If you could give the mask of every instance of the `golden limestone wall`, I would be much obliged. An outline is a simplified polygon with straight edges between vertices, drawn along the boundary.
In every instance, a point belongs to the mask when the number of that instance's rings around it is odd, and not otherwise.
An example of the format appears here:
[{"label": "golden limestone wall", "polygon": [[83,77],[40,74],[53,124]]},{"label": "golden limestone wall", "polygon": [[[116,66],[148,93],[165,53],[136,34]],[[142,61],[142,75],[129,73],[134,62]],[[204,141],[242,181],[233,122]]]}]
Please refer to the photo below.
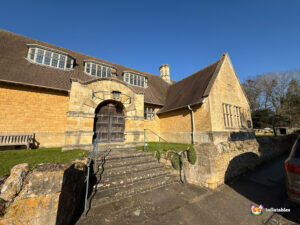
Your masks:
[{"label": "golden limestone wall", "polygon": [[0,83],[0,133],[36,133],[36,139],[42,147],[47,147],[62,146],[64,143],[64,134],[66,127],[66,120],[67,122],[66,114],[68,110],[68,104],[69,98],[67,93],[31,87],[25,86],[2,83]]},{"label": "golden limestone wall", "polygon": [[[94,134],[93,125],[95,114],[95,110],[98,105],[107,100],[113,100],[113,96],[112,91],[118,91],[122,92],[120,101],[123,105],[126,119],[125,124],[125,143],[141,143],[143,140],[143,125],[144,95],[142,94],[135,93],[131,87],[122,82],[113,78],[109,79],[103,79],[88,83],[81,83],[74,80],[72,83],[69,106],[67,117],[66,136],[64,150],[79,148],[91,149],[93,134]],[[130,103],[128,96],[132,97]],[[92,98],[92,93],[94,91],[95,94]]]},{"label": "golden limestone wall", "polygon": [[161,136],[165,139],[170,142],[187,143],[191,143],[191,118],[190,111],[187,109],[182,109],[178,110],[164,113],[159,115],[160,119],[160,126]]},{"label": "golden limestone wall", "polygon": [[[192,142],[192,128],[191,115],[191,111],[186,108],[170,112],[167,112],[159,115],[160,119],[160,123],[161,133],[162,137],[171,142],[190,143]],[[211,131],[210,107],[208,99],[206,99],[202,105],[197,105],[192,107],[194,114],[194,129],[195,143],[208,142],[209,136],[206,132]]]},{"label": "golden limestone wall", "polygon": [[[147,104],[145,104],[144,107],[149,107],[154,108],[155,112],[155,120],[151,120],[145,119],[144,122],[144,129],[149,129],[158,134],[159,136],[160,134],[160,118],[156,113],[161,107],[153,105]],[[155,135],[148,131],[146,133],[146,140],[149,141],[158,141],[158,137]]]},{"label": "golden limestone wall", "polygon": [[[239,82],[232,65],[228,56],[226,55],[225,59],[218,75],[216,79],[209,95],[210,107],[211,114],[212,120],[211,119],[212,126],[212,130],[217,131],[246,131],[250,129],[247,126],[247,120],[250,120],[252,125],[250,110],[248,102]],[[242,128],[234,127],[236,128],[227,128],[225,127],[223,111],[223,103],[228,104],[235,106],[241,107]]]}]

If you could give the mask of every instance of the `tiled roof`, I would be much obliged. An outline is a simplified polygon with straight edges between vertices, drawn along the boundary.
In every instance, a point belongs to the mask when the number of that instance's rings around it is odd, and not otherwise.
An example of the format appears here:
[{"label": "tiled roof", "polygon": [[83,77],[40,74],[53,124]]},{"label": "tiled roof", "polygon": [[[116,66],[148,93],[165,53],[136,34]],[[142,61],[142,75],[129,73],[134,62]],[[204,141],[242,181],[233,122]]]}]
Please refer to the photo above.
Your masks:
[{"label": "tiled roof", "polygon": [[[163,106],[157,113],[161,113],[174,110],[195,104],[201,103],[202,99],[209,94],[210,89],[215,79],[221,64],[224,59],[225,55],[217,62],[189,76],[178,82],[171,81],[170,85],[159,76],[130,68],[103,60],[73,51],[50,44],[29,38],[7,31],[0,29],[0,81],[16,83],[66,91],[69,91],[71,87],[71,79],[87,82],[98,78],[84,73],[84,60],[94,60],[114,67],[117,71],[117,79],[123,82],[123,71],[130,71],[142,74],[148,76],[148,88],[144,88],[135,86],[130,87],[138,93],[144,93],[144,101],[147,103]],[[44,66],[32,63],[26,59],[28,52],[27,44],[36,44],[67,53],[76,59],[76,64],[72,70],[63,70]]]},{"label": "tiled roof", "polygon": [[[131,87],[139,93],[144,93],[145,97],[144,102],[159,105],[164,105],[167,89],[170,85],[159,76],[143,72],[93,57],[53,45],[29,38],[10,32],[0,29],[0,81],[4,81],[48,88],[66,91],[69,91],[71,87],[71,78],[80,80],[84,82],[95,79],[95,77],[84,73],[84,60],[90,59],[91,60],[95,60],[113,66],[117,69],[117,79],[123,80],[123,71],[128,71],[137,72],[147,76],[148,78],[148,88],[144,88],[133,86]],[[73,70],[67,71],[35,64],[31,63],[26,59],[28,52],[27,44],[38,44],[42,46],[51,48],[65,52],[76,58],[76,64]]]},{"label": "tiled roof", "polygon": [[201,103],[204,97],[208,96],[210,90],[215,79],[217,75],[221,65],[224,59],[225,55],[224,54],[220,60],[193,74],[174,84],[169,87],[167,91],[166,102],[163,108],[158,111],[159,114],[162,113],[186,107],[189,105],[193,105]]}]

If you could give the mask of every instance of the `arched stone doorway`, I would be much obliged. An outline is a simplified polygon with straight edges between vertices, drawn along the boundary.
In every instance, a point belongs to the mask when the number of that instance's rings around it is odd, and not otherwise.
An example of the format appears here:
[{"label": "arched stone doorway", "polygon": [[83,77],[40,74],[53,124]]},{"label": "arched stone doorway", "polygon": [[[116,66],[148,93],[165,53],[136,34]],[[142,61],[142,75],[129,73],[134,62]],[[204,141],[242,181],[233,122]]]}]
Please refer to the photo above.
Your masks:
[{"label": "arched stone doorway", "polygon": [[109,101],[105,101],[98,106],[95,111],[94,128],[94,139],[96,138],[98,131],[99,133],[99,142],[123,142],[124,140],[125,121],[124,110],[122,103],[108,100]]}]

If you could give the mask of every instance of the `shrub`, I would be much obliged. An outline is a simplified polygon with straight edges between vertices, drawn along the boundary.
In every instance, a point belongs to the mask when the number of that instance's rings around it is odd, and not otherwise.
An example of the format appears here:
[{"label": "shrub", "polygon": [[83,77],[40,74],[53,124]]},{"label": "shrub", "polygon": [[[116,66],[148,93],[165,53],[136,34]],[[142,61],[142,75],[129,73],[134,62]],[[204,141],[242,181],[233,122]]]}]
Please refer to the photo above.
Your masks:
[{"label": "shrub", "polygon": [[179,160],[179,155],[177,154],[173,154],[173,156],[171,162],[174,169],[179,169],[180,161],[179,162],[180,158]]},{"label": "shrub", "polygon": [[197,159],[196,151],[195,151],[194,147],[191,146],[188,150],[187,153],[188,161],[192,164],[194,165]]}]

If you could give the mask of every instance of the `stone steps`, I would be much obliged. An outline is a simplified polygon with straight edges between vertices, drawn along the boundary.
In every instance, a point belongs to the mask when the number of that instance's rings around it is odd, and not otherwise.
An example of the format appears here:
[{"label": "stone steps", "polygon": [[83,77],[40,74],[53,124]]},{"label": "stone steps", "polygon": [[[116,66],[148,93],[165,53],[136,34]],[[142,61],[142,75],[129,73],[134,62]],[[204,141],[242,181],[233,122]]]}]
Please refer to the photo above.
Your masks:
[{"label": "stone steps", "polygon": [[98,183],[94,185],[94,193],[91,197],[91,206],[94,207],[113,202],[141,193],[165,186],[175,182],[179,182],[179,178],[172,175],[169,172],[162,164],[159,164],[153,154],[137,150],[133,148],[119,148],[117,149],[111,149],[108,151],[101,150],[98,155],[97,166],[99,169],[96,175]]},{"label": "stone steps", "polygon": [[92,207],[96,207],[104,205],[113,202],[118,201],[125,198],[133,196],[137,194],[146,192],[169,185],[174,183],[179,182],[177,177],[174,176],[169,174],[161,174],[163,175],[159,175],[152,177],[142,179],[125,184],[116,186],[115,187],[103,189],[103,190],[99,189],[96,193],[92,200],[91,205]]},{"label": "stone steps", "polygon": [[137,182],[141,180],[158,176],[163,175],[168,175],[169,173],[163,168],[159,168],[153,169],[155,168],[151,168],[145,170],[132,172],[125,175],[111,176],[105,176],[106,174],[102,177],[100,182],[97,186],[97,188],[101,188],[101,190],[103,190],[107,188],[116,187],[114,186]]},{"label": "stone steps", "polygon": [[100,161],[102,160],[97,161],[97,165],[99,166],[100,170],[100,171],[107,170],[115,168],[124,169],[129,166],[136,166],[142,164],[152,163],[156,163],[157,162],[154,158],[153,156],[140,156],[142,157],[124,158],[123,158],[115,160]]},{"label": "stone steps", "polygon": [[137,155],[143,154],[148,155],[152,155],[152,153],[146,152],[139,150],[134,149],[136,148],[121,148],[123,149],[118,149],[102,150],[98,151],[99,158],[105,156],[107,157],[118,156]]},{"label": "stone steps", "polygon": [[120,169],[120,167],[113,167],[109,168],[103,167],[105,168],[100,168],[100,173],[99,171],[98,176],[112,176],[110,177],[117,176],[125,176],[128,174],[135,173],[141,171],[143,171],[148,169],[152,170],[150,169],[164,168],[164,166],[159,164],[155,161],[149,161],[151,162],[137,163],[132,165],[128,165],[124,166]]}]

